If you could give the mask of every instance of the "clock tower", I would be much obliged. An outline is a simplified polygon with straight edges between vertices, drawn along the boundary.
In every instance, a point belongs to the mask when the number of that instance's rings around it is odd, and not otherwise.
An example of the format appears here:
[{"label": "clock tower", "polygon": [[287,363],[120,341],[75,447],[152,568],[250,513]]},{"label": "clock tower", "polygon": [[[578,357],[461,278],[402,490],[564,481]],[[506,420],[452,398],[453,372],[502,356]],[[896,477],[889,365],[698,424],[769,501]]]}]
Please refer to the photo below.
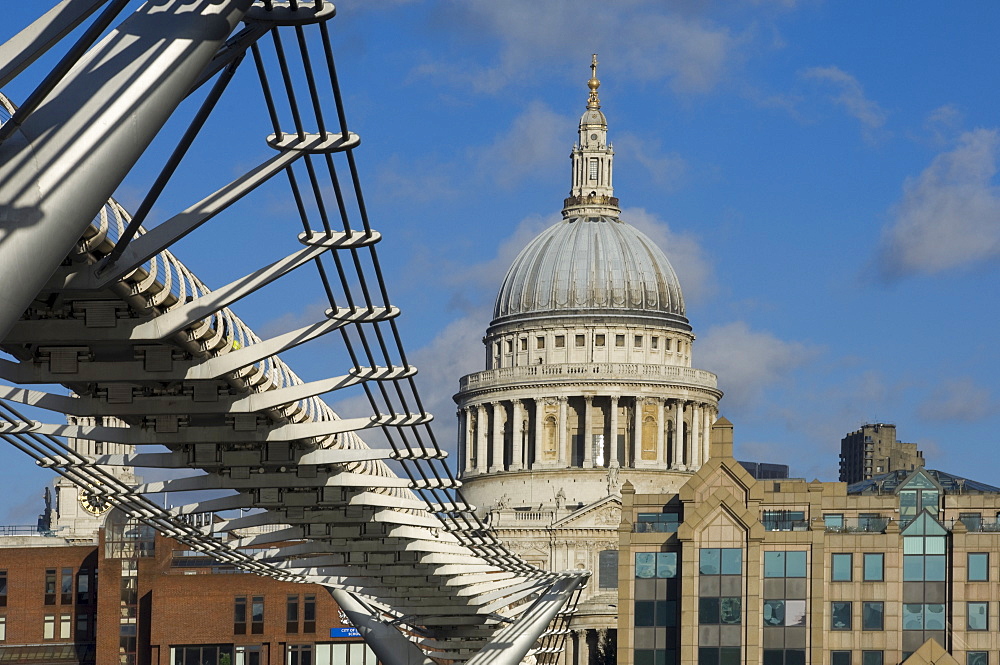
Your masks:
[{"label": "clock tower", "polygon": [[[93,488],[83,488],[66,478],[59,478],[55,483],[56,504],[49,527],[57,535],[68,540],[96,540],[99,529],[103,526],[108,513],[113,506],[107,499]],[[67,439],[69,445],[78,453],[90,459],[94,459],[107,455],[134,455],[134,445],[111,443],[71,437]],[[113,417],[70,417],[68,418],[70,426],[85,427],[108,426],[115,427],[125,427],[125,423]],[[108,466],[104,469],[126,484],[135,484],[136,478],[133,466]]]}]

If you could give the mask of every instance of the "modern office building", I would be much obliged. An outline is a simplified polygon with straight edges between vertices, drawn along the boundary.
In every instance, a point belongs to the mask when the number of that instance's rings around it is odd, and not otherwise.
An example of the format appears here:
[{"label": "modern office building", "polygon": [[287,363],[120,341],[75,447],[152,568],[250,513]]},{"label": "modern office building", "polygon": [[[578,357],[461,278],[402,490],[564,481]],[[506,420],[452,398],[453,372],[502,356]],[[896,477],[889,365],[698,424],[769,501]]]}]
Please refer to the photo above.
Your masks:
[{"label": "modern office building", "polygon": [[996,665],[1000,646],[1000,489],[933,470],[897,471],[855,484],[787,479],[758,481],[732,457],[733,427],[722,418],[712,427],[712,450],[707,460],[679,491],[642,492],[628,484],[624,486],[619,548],[619,665],[735,665],[742,662],[769,665],[885,665],[901,663]]},{"label": "modern office building", "polygon": [[896,439],[896,428],[894,424],[875,423],[863,425],[859,430],[847,434],[841,441],[840,466],[839,481],[853,483],[898,470],[911,471],[926,464],[921,450],[917,450],[917,443],[905,443]]},{"label": "modern office building", "polygon": [[459,456],[464,493],[509,547],[529,562],[553,570],[588,569],[596,572],[570,622],[572,634],[564,662],[580,664],[613,662],[616,645],[618,535],[623,481],[644,491],[677,491],[709,458],[709,432],[721,397],[715,374],[692,367],[694,334],[687,318],[679,281],[662,249],[623,218],[612,185],[614,152],[599,98],[595,56],[588,100],[571,154],[571,186],[559,223],[542,232],[521,251],[502,282],[485,340],[486,370],[463,377],[456,398],[459,408]]}]

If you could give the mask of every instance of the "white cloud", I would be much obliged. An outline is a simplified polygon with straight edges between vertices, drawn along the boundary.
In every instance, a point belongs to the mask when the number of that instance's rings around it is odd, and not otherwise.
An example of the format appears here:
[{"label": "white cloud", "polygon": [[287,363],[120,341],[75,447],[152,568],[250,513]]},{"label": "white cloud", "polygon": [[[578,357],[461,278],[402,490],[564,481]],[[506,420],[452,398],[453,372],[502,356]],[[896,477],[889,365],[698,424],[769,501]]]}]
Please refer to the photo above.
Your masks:
[{"label": "white cloud", "polygon": [[934,421],[951,421],[974,422],[991,416],[997,412],[998,405],[988,388],[979,385],[968,376],[945,381],[938,385],[931,395],[918,406],[918,413],[923,419]]},{"label": "white cloud", "polygon": [[754,405],[766,389],[790,382],[792,373],[818,354],[818,348],[802,343],[782,340],[767,332],[751,330],[747,322],[737,321],[708,329],[696,343],[694,360],[696,365],[716,373],[720,378],[720,387],[726,394],[723,403],[723,411],[745,409]]},{"label": "white cloud", "polygon": [[674,232],[666,222],[642,208],[627,208],[622,211],[622,220],[631,224],[648,236],[663,250],[678,276],[686,301],[695,302],[705,299],[715,291],[714,271],[699,240],[693,234]]},{"label": "white cloud", "polygon": [[532,75],[540,60],[557,60],[582,69],[593,51],[601,53],[603,71],[644,80],[666,80],[675,91],[686,93],[703,93],[711,90],[724,78],[735,59],[738,42],[728,28],[717,25],[705,18],[684,13],[664,3],[638,0],[610,4],[599,0],[552,0],[540,3],[529,0],[494,1],[490,0],[453,0],[441,14],[447,20],[460,25],[462,32],[499,40],[500,50],[497,64],[485,69],[466,64],[429,63],[420,68],[423,75],[445,76],[484,92],[493,92],[519,79]]},{"label": "white cloud", "polygon": [[474,149],[482,176],[496,179],[496,183],[504,187],[512,187],[524,178],[537,174],[550,174],[557,171],[560,164],[565,163],[569,148],[565,140],[565,130],[577,123],[568,117],[556,113],[542,102],[530,102],[521,114],[514,118],[508,131],[497,137],[491,145]]},{"label": "white cloud", "polygon": [[963,118],[963,113],[955,104],[948,104],[938,107],[930,112],[924,122],[924,128],[930,135],[932,141],[937,144],[949,143],[955,136]]},{"label": "white cloud", "polygon": [[374,187],[376,197],[392,201],[406,201],[424,203],[456,198],[459,192],[452,182],[452,178],[448,175],[443,167],[425,160],[415,163],[404,163],[397,154],[380,163],[375,175]]},{"label": "white cloud", "polygon": [[883,232],[879,269],[883,277],[894,278],[920,273],[931,274],[1000,257],[1000,193],[992,182],[997,170],[997,155],[1000,148],[1000,135],[997,130],[978,129],[963,134],[953,150],[938,155],[918,177],[907,179],[903,186],[903,197],[894,210],[892,223]]},{"label": "white cloud", "polygon": [[802,75],[806,78],[830,83],[838,91],[830,98],[838,105],[842,107],[851,116],[860,121],[868,139],[873,136],[872,132],[883,127],[886,120],[886,113],[877,102],[867,98],[860,82],[852,75],[835,66],[816,67],[805,70]]},{"label": "white cloud", "polygon": [[677,189],[687,172],[688,165],[685,159],[677,152],[663,152],[659,141],[640,138],[636,135],[628,132],[622,132],[614,142],[616,156],[626,162],[638,163],[647,170],[652,181],[665,191],[673,191]]}]

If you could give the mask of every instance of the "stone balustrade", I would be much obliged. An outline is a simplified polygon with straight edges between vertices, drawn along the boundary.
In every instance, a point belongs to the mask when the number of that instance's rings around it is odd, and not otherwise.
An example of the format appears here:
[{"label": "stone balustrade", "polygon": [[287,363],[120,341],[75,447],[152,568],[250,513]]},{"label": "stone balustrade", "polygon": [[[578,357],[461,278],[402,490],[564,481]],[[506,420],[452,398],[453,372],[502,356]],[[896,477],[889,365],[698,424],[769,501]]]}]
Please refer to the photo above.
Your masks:
[{"label": "stone balustrade", "polygon": [[478,372],[460,378],[460,391],[465,391],[526,383],[534,385],[564,381],[619,381],[633,379],[654,383],[678,383],[701,388],[717,389],[717,376],[705,370],[670,365],[627,363],[570,363],[564,364],[545,364],[503,368]]}]

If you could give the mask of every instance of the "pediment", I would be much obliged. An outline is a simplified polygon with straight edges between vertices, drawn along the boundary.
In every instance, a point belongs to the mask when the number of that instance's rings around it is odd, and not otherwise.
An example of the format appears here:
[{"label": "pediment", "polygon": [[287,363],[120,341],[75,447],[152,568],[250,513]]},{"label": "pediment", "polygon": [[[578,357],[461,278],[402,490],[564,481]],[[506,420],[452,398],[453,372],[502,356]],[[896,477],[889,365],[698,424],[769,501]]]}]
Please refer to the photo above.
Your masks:
[{"label": "pediment", "polygon": [[553,523],[552,528],[567,528],[578,529],[583,528],[606,529],[617,529],[621,520],[621,499],[615,494],[578,509]]},{"label": "pediment", "polygon": [[935,640],[931,637],[905,660],[901,665],[959,665],[959,661]]}]

